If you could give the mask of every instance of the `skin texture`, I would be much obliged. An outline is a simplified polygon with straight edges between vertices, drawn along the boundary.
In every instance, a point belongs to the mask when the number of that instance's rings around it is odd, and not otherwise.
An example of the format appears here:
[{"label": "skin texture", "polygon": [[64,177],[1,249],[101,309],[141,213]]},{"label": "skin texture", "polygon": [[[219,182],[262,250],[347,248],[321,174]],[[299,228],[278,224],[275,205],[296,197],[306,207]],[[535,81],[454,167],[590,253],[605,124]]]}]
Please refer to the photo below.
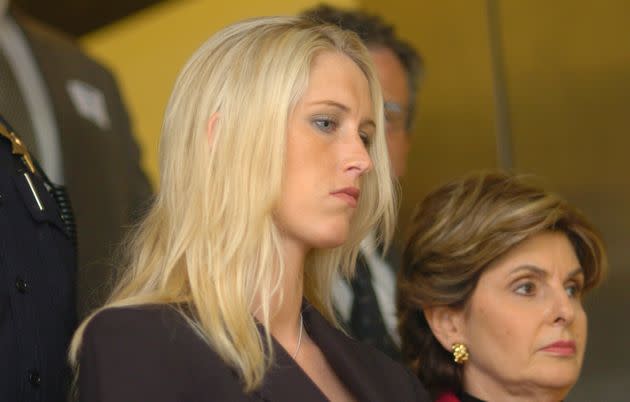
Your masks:
[{"label": "skin texture", "polygon": [[[458,311],[447,308],[436,308],[430,313],[432,325],[440,335],[438,339],[448,351],[454,342],[464,343],[471,354],[464,367],[464,390],[485,401],[558,401],[564,398],[579,376],[585,349],[587,334],[587,318],[582,305],[581,294],[584,278],[572,245],[563,233],[544,232],[526,240],[489,266],[482,274],[475,290],[464,308]],[[558,341],[573,341],[575,347],[548,347]]]},{"label": "skin texture", "polygon": [[406,73],[403,66],[394,53],[388,48],[370,48],[370,52],[382,89],[385,103],[386,127],[386,136],[393,174],[398,178],[405,176],[408,156],[410,148],[410,134],[406,127],[409,99],[409,91]]},{"label": "skin texture", "polygon": [[339,53],[326,52],[316,57],[311,74],[308,88],[289,118],[288,127],[286,166],[282,194],[276,213],[278,225],[282,228],[287,240],[306,252],[313,248],[326,248],[341,245],[347,238],[350,221],[355,209],[345,196],[333,193],[345,188],[354,188],[360,191],[360,177],[371,169],[372,165],[366,146],[375,132],[371,99],[367,79],[355,63],[346,56]]}]

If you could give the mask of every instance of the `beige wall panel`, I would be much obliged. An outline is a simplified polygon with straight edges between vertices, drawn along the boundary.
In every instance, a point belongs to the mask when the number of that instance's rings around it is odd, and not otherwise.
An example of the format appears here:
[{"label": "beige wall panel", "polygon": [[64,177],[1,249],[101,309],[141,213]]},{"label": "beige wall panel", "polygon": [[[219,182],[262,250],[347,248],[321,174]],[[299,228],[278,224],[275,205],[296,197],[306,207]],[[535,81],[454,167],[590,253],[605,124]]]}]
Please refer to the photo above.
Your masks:
[{"label": "beige wall panel", "polygon": [[[226,3],[209,0],[170,1],[148,9],[113,25],[91,34],[81,39],[82,44],[88,51],[113,69],[118,78],[131,113],[135,131],[143,151],[143,164],[154,184],[157,184],[157,147],[163,113],[175,79],[183,64],[202,43],[217,30],[237,20],[264,15],[291,15],[318,3],[314,0],[234,0]],[[357,6],[356,0],[338,0],[330,3],[346,7]]]},{"label": "beige wall panel", "polygon": [[626,154],[630,146],[628,109],[630,105],[630,40],[630,2],[622,1],[576,2],[568,0],[549,2],[538,0],[526,2],[501,2],[502,24],[507,82],[513,127],[513,138],[516,168],[520,171],[536,173],[548,179],[550,185],[575,201],[606,230],[607,239],[613,249],[624,250],[624,264],[613,256],[614,265],[622,264],[628,272],[630,217],[627,207],[630,203],[630,162]]},{"label": "beige wall panel", "polygon": [[507,82],[512,119],[515,164],[518,171],[534,173],[543,177],[548,186],[567,197],[587,214],[603,232],[609,251],[611,267],[609,280],[587,300],[590,324],[589,343],[582,379],[568,401],[627,401],[626,383],[630,369],[630,349],[622,347],[630,338],[630,325],[627,319],[630,306],[630,181],[630,160],[628,153],[630,142],[630,2],[622,0],[583,1],[555,0],[500,1]]},{"label": "beige wall panel", "polygon": [[376,0],[366,0],[361,3],[369,10],[380,14],[388,21],[394,24],[399,34],[408,40],[421,52],[426,64],[426,73],[419,97],[419,107],[408,172],[403,181],[403,196],[400,225],[403,231],[407,216],[414,205],[430,190],[446,181],[472,170],[494,168],[497,162],[496,156],[492,80],[485,8],[485,2],[478,0],[463,1],[397,0],[384,1]]}]

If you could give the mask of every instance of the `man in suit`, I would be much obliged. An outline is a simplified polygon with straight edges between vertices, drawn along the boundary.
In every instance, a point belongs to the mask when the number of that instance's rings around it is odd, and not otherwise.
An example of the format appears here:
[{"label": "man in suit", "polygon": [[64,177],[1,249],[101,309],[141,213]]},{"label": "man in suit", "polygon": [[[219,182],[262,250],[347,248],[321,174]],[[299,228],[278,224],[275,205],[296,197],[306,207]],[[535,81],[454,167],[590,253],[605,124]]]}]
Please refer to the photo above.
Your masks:
[{"label": "man in suit", "polygon": [[[422,72],[422,61],[418,53],[406,42],[397,37],[393,27],[385,23],[380,17],[355,10],[344,10],[325,5],[321,5],[305,11],[301,15],[326,23],[337,25],[344,29],[353,31],[359,35],[370,51],[383,91],[388,149],[394,175],[400,179],[405,173],[416,103],[416,95]],[[348,331],[357,339],[373,345],[393,358],[399,358],[398,341],[395,302],[395,273],[398,267],[399,258],[394,246],[386,255],[381,254],[377,236],[374,232],[364,240],[357,264],[357,271],[352,281],[338,280],[333,291],[335,306]]]},{"label": "man in suit", "polygon": [[73,202],[78,234],[78,307],[81,315],[103,302],[108,292],[112,268],[111,259],[112,251],[122,239],[125,229],[142,211],[150,196],[150,185],[139,165],[139,151],[131,132],[129,120],[114,78],[105,68],[88,57],[71,41],[27,18],[8,6],[8,0],[0,0],[0,110],[22,136],[25,144],[40,162],[52,181],[66,186]]},{"label": "man in suit", "polygon": [[72,217],[67,209],[61,208],[54,196],[49,192],[53,187],[12,128],[0,117],[0,397],[2,401],[30,401],[53,402],[65,400],[70,379],[66,358],[66,351],[76,324],[75,289],[76,259],[71,227]]}]

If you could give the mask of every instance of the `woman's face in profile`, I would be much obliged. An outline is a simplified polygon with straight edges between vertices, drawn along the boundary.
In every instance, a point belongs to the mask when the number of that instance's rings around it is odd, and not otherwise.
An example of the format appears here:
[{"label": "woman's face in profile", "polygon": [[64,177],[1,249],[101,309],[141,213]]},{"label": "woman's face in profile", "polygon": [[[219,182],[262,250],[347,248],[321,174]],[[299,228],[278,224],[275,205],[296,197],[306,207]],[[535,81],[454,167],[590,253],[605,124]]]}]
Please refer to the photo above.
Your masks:
[{"label": "woman's face in profile", "polygon": [[487,387],[497,386],[520,391],[533,388],[567,390],[576,382],[581,368],[587,337],[587,319],[582,306],[581,295],[584,282],[584,276],[574,250],[566,235],[555,232],[545,232],[525,240],[489,267],[481,276],[477,286],[463,313],[465,343],[470,351],[470,358],[464,367],[464,387]]},{"label": "woman's face in profile", "polygon": [[276,222],[289,242],[306,251],[313,248],[335,247],[343,244],[348,235],[350,220],[361,198],[361,176],[371,169],[372,163],[367,149],[376,131],[368,82],[366,77],[357,65],[347,56],[336,52],[323,52],[316,57],[313,63],[307,89],[288,119],[286,163],[281,197],[275,213]]}]

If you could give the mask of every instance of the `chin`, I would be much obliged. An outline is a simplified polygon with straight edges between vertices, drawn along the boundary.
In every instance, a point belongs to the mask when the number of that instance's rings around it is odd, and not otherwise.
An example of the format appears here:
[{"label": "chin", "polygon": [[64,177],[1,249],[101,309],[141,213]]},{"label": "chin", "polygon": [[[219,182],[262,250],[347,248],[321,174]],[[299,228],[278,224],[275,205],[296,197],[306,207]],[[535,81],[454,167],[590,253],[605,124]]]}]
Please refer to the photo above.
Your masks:
[{"label": "chin", "polygon": [[577,382],[580,372],[580,367],[576,366],[575,362],[572,363],[568,361],[567,362],[547,365],[544,369],[538,370],[536,383],[543,388],[553,389],[562,392],[566,395],[575,384]]},{"label": "chin", "polygon": [[326,238],[317,240],[313,246],[313,248],[318,249],[329,249],[338,247],[344,245],[347,240],[347,236],[342,236],[332,237],[333,236]]},{"label": "chin", "polygon": [[325,228],[319,232],[311,242],[313,248],[318,249],[326,249],[335,248],[341,246],[347,242],[348,238],[349,230],[348,225],[336,225]]}]

